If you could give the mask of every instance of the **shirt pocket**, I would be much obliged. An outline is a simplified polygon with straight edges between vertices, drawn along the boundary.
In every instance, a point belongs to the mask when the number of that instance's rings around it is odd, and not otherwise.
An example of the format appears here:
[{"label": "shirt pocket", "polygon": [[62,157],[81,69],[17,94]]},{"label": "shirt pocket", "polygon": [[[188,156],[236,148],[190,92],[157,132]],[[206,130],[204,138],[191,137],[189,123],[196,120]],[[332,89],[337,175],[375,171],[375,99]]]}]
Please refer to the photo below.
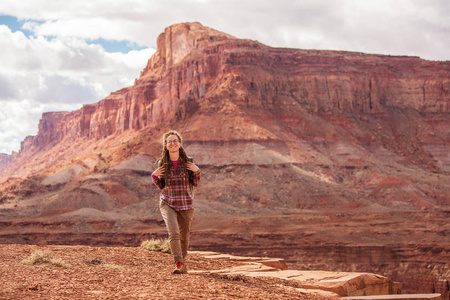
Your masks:
[{"label": "shirt pocket", "polygon": [[170,196],[179,196],[184,193],[188,188],[189,190],[189,185],[186,179],[186,174],[183,172],[173,172],[172,170],[171,176],[169,176],[168,180],[169,184],[165,187],[167,187],[167,194]]}]

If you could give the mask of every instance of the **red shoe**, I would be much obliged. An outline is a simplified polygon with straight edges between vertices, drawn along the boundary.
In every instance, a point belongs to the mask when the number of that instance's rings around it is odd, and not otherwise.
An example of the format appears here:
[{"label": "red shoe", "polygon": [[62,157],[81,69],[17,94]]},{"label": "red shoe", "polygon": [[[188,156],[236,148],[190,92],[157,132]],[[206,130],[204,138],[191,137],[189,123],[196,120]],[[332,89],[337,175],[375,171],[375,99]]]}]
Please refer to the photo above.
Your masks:
[{"label": "red shoe", "polygon": [[177,261],[176,264],[176,269],[171,273],[176,274],[182,274],[183,272],[183,262],[179,261]]}]

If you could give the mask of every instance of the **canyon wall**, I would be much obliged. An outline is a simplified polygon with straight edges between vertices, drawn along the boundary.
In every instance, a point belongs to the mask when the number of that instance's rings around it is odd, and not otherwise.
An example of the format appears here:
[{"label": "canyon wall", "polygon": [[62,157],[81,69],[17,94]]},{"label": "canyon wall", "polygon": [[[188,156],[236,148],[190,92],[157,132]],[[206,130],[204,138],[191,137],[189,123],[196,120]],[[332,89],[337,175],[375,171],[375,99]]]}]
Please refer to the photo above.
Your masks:
[{"label": "canyon wall", "polygon": [[[450,63],[427,61],[414,57],[372,55],[360,53],[271,48],[251,40],[241,40],[194,23],[170,26],[158,38],[158,48],[133,86],[115,92],[96,104],[85,105],[82,109],[72,112],[44,113],[40,122],[38,135],[26,139],[21,146],[21,153],[33,148],[44,148],[66,139],[72,141],[82,138],[103,139],[113,134],[158,125],[165,119],[176,116],[181,119],[201,108],[208,110],[219,110],[229,101],[241,109],[254,109],[268,112],[281,122],[299,120],[305,111],[318,114],[333,114],[345,112],[364,115],[369,114],[385,114],[392,110],[413,110],[422,114],[425,122],[433,122],[434,114],[445,114],[449,113],[450,93]],[[446,131],[439,138],[425,137],[435,144],[446,145],[450,139],[450,133]]]}]

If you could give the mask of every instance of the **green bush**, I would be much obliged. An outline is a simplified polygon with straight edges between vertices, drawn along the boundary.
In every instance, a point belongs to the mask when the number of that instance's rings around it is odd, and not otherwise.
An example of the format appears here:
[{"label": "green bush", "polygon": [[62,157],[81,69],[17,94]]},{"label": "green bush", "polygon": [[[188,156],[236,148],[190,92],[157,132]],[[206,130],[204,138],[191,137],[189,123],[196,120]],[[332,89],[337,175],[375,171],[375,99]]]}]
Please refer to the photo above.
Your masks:
[{"label": "green bush", "polygon": [[155,239],[152,238],[151,240],[146,240],[142,242],[140,246],[145,249],[151,251],[167,253],[171,253],[170,249],[170,245],[168,240],[166,239],[163,240]]}]

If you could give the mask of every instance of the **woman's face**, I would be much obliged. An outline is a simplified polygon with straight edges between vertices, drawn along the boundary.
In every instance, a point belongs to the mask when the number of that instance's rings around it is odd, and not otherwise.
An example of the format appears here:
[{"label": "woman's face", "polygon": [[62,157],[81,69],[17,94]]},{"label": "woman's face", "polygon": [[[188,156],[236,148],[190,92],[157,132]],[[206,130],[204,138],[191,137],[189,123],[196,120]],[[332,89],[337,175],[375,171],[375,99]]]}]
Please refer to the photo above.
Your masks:
[{"label": "woman's face", "polygon": [[165,144],[166,149],[170,152],[178,152],[181,145],[179,140],[177,136],[175,135],[171,135],[167,137],[166,142],[166,146]]}]

